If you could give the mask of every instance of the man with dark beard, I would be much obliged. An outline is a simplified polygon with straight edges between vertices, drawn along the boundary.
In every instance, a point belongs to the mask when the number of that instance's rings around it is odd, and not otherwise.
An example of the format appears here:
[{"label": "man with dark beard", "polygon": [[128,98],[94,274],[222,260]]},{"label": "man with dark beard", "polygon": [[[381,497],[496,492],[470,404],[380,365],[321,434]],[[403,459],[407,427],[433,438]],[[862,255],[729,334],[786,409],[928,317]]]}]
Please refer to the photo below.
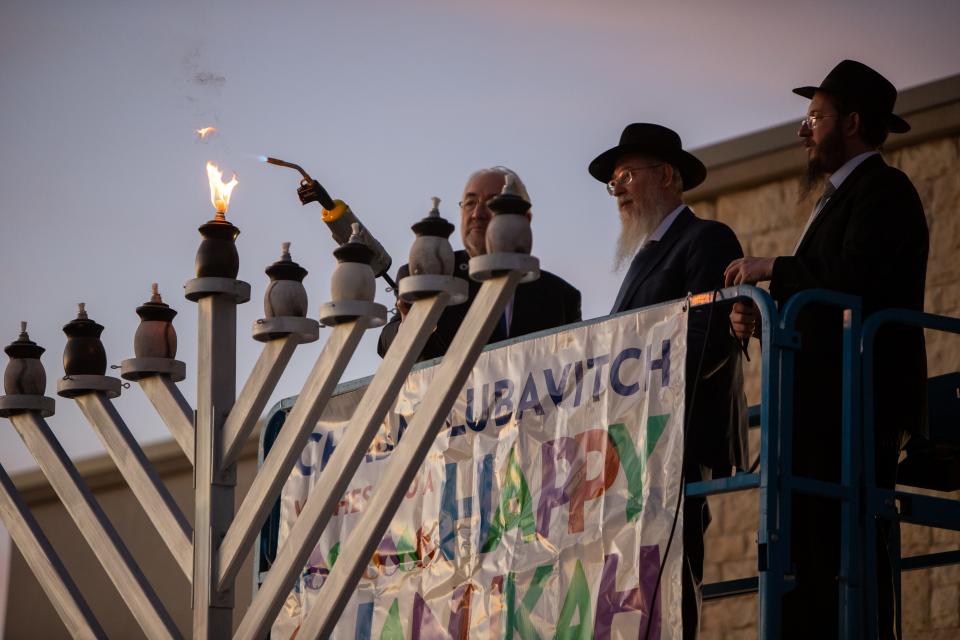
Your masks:
[{"label": "man with dark beard", "polygon": [[[683,192],[700,184],[706,176],[706,168],[695,156],[683,150],[679,136],[668,128],[653,124],[636,123],[626,126],[617,145],[591,161],[588,170],[593,177],[606,184],[608,193],[616,198],[622,226],[616,254],[617,270],[630,263],[611,313],[626,311],[684,297],[691,293],[712,291],[721,287],[723,268],[743,253],[733,230],[719,222],[700,219],[682,201]],[[731,475],[733,467],[743,467],[746,462],[746,416],[739,346],[729,332],[728,307],[707,305],[693,309],[688,320],[686,375],[686,398],[695,398],[693,405],[688,404],[685,424],[684,479],[689,482]],[[685,639],[697,637],[704,555],[703,536],[711,518],[703,497],[684,500],[683,527],[682,613]]]},{"label": "man with dark beard", "polygon": [[[908,132],[909,124],[892,113],[897,93],[895,87],[876,71],[856,61],[844,60],[833,69],[819,87],[800,87],[793,92],[812,100],[798,132],[809,158],[802,196],[823,184],[823,192],[792,255],[773,258],[746,257],[730,263],[725,275],[726,285],[770,281],[770,293],[780,304],[804,289],[831,289],[862,297],[864,319],[887,307],[923,310],[929,232],[920,198],[906,174],[885,164],[878,150],[890,132]],[[803,312],[796,323],[803,343],[796,360],[793,472],[798,475],[837,483],[840,473],[842,316],[839,310],[815,306]],[[839,507],[837,501],[798,494],[794,498],[791,554],[796,572],[796,588],[784,598],[783,637],[825,637],[838,630]],[[881,487],[894,487],[899,454],[910,433],[920,431],[925,423],[926,361],[922,329],[891,326],[877,334],[874,396],[876,415],[876,481]],[[880,591],[878,626],[882,638],[896,637],[892,579],[887,552],[881,544],[877,560]],[[750,304],[736,304],[730,317],[737,336],[748,340],[756,325],[756,313]],[[880,527],[880,541],[887,539],[887,527]]]}]

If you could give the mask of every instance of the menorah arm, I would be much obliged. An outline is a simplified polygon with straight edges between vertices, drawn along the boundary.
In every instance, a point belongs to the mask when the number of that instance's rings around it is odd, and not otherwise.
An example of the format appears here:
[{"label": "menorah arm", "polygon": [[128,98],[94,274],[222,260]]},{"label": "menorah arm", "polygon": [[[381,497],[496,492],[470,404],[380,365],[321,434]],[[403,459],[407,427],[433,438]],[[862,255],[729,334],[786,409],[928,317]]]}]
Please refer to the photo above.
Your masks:
[{"label": "menorah arm", "polygon": [[228,416],[223,428],[222,438],[223,448],[221,452],[220,465],[222,469],[228,467],[235,462],[248,438],[297,346],[302,341],[295,333],[266,342],[252,371]]},{"label": "menorah arm", "polygon": [[12,539],[15,543],[63,622],[67,631],[77,640],[102,639],[106,636],[73,580],[2,466],[0,466],[0,516]]},{"label": "menorah arm", "polygon": [[368,325],[368,319],[361,317],[350,321],[335,325],[292,409],[240,506],[219,548],[219,561],[213,564],[220,569],[214,580],[220,590],[230,585],[241,565],[245,554],[273,505],[296,459],[300,454],[334,389]]},{"label": "menorah arm", "polygon": [[171,378],[164,375],[155,375],[142,378],[137,381],[187,458],[192,465],[194,463],[195,435],[193,410]]},{"label": "menorah arm", "polygon": [[169,639],[181,637],[179,631],[121,539],[85,484],[76,468],[52,432],[46,421],[35,412],[25,412],[9,417],[13,424],[66,509],[147,637]]},{"label": "menorah arm", "polygon": [[523,271],[514,270],[484,282],[434,377],[442,383],[429,386],[424,397],[408,425],[405,435],[389,458],[388,465],[350,538],[341,545],[341,553],[320,591],[323,605],[311,609],[302,624],[297,636],[308,640],[329,637],[404,496],[436,438],[438,431],[460,393],[477,359],[522,277]]},{"label": "menorah arm", "polygon": [[254,640],[264,637],[281,606],[297,574],[301,570],[324,528],[337,502],[342,496],[363,456],[380,427],[384,418],[449,300],[449,294],[443,293],[413,303],[395,338],[343,434],[343,438],[332,455],[284,543],[280,548],[268,574],[239,625],[234,638]]},{"label": "menorah arm", "polygon": [[112,403],[102,391],[79,395],[74,398],[83,413],[100,438],[105,448],[169,550],[188,581],[192,581],[193,566],[192,529],[188,521],[154,470],[151,464]]}]

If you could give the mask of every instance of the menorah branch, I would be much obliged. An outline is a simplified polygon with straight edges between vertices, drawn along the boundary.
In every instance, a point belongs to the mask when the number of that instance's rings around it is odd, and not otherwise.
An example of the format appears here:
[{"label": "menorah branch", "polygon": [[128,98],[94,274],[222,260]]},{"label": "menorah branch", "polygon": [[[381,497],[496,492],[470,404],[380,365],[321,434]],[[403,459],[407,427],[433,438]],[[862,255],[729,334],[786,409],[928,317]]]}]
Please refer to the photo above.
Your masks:
[{"label": "menorah branch", "polygon": [[194,410],[188,403],[175,383],[167,376],[158,375],[140,379],[138,383],[190,463],[194,463],[195,444],[194,439]]},{"label": "menorah branch", "polygon": [[72,637],[78,640],[91,640],[107,638],[100,626],[76,585],[37,522],[21,498],[16,488],[4,469],[0,465],[0,516],[11,538],[18,548]]},{"label": "menorah branch", "polygon": [[102,392],[78,395],[74,398],[83,413],[100,438],[105,448],[169,550],[188,581],[193,581],[192,530],[186,518],[162,482],[111,401]]},{"label": "menorah branch", "polygon": [[328,637],[357,585],[364,570],[436,437],[439,428],[449,413],[472,368],[520,281],[527,272],[523,270],[511,270],[484,283],[452,342],[436,374],[436,379],[444,382],[430,387],[410,422],[403,438],[390,457],[387,468],[363,513],[362,517],[320,591],[325,606],[314,608],[306,617],[298,635],[307,639]]},{"label": "menorah branch", "polygon": [[235,637],[253,640],[264,636],[280,608],[296,575],[300,571],[322,532],[337,502],[343,494],[410,370],[419,355],[450,298],[447,292],[414,302],[364,396],[344,433],[344,440],[338,445],[321,476],[322,480],[308,499],[284,544],[279,550],[268,574],[239,625]]},{"label": "menorah branch", "polygon": [[315,364],[286,422],[242,502],[220,548],[218,565],[217,584],[226,585],[233,579],[242,562],[244,552],[255,537],[278,495],[296,459],[299,455],[369,323],[367,318],[361,317],[335,326]]},{"label": "menorah branch", "polygon": [[221,461],[221,467],[226,467],[235,462],[254,427],[299,342],[297,335],[291,334],[265,343],[258,359],[223,427]]},{"label": "menorah branch", "polygon": [[148,638],[180,638],[179,631],[106,516],[84,483],[79,473],[44,419],[31,411],[11,416],[11,421],[61,501],[143,631]]}]

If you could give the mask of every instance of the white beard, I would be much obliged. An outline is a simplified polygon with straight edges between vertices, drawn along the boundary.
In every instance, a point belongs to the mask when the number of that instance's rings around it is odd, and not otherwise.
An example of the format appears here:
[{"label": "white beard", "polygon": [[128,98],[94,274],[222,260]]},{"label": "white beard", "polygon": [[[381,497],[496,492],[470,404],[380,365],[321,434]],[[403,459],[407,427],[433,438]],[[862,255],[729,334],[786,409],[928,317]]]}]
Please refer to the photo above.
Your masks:
[{"label": "white beard", "polygon": [[628,267],[632,259],[669,212],[665,210],[664,198],[658,193],[645,193],[641,201],[634,199],[627,210],[620,212],[621,224],[621,229],[617,242],[614,263],[614,271],[618,272]]}]

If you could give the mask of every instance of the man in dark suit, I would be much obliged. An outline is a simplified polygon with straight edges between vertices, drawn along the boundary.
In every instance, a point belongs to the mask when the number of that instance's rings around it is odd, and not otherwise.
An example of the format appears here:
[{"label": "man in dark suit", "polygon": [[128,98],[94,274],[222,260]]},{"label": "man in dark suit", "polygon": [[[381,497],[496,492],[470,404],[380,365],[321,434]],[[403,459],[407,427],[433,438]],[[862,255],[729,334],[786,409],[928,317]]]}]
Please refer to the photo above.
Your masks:
[{"label": "man in dark suit", "polygon": [[[508,174],[514,176],[520,195],[530,203],[525,186],[516,174],[505,167],[495,167],[475,172],[468,180],[461,202],[461,234],[465,250],[455,252],[454,275],[469,281],[469,295],[467,303],[446,307],[417,361],[421,361],[444,356],[480,288],[480,284],[469,279],[468,264],[470,258],[486,254],[485,233],[492,214],[485,204],[492,197],[500,193]],[[581,317],[581,296],[578,290],[554,274],[541,270],[538,280],[518,285],[515,295],[490,338],[487,344],[580,321]],[[378,355],[384,356],[394,338],[408,308],[405,302],[397,301],[398,313],[382,328],[378,346]],[[409,275],[408,265],[403,265],[398,271],[397,281]]]},{"label": "man in dark suit", "polygon": [[[823,184],[823,192],[792,255],[772,258],[747,257],[733,262],[726,271],[726,284],[770,282],[770,293],[781,304],[798,292],[813,288],[831,289],[862,297],[864,319],[874,312],[890,307],[923,311],[929,233],[921,201],[907,175],[885,163],[878,152],[889,132],[907,132],[910,125],[892,113],[897,93],[895,87],[876,71],[856,61],[844,60],[833,69],[819,87],[800,87],[793,91],[811,100],[798,134],[808,154],[808,168],[802,195]],[[797,319],[803,348],[797,353],[793,473],[837,483],[840,475],[842,316],[838,309],[812,307]],[[806,637],[813,633],[828,634],[838,628],[839,509],[836,501],[797,494],[794,498],[792,553],[796,571],[796,588],[784,599],[783,626],[785,636]],[[879,486],[894,487],[899,454],[910,433],[921,431],[925,421],[926,363],[923,334],[921,329],[891,326],[879,333],[876,343],[876,478]],[[877,561],[881,584],[878,620],[881,637],[896,637],[892,584],[886,549],[879,550]],[[756,327],[756,313],[750,304],[736,304],[730,318],[737,335],[747,340]],[[881,528],[881,541],[888,533]]]},{"label": "man in dark suit", "polygon": [[[671,130],[655,124],[637,123],[626,126],[618,144],[589,163],[589,174],[607,185],[608,193],[616,198],[622,226],[617,251],[617,267],[630,263],[611,313],[630,310],[684,297],[690,293],[709,292],[721,287],[723,268],[743,253],[733,230],[720,222],[700,219],[683,203],[682,192],[699,185],[706,177],[706,168],[695,156],[683,150],[679,136]],[[746,465],[746,416],[739,346],[729,332],[728,309],[718,304],[694,308],[689,318],[686,369],[686,397],[694,401],[687,406],[683,475],[688,482],[730,475],[733,467]],[[703,497],[684,500],[683,527],[683,606],[684,638],[697,636],[704,555],[703,536],[711,518]]]}]

